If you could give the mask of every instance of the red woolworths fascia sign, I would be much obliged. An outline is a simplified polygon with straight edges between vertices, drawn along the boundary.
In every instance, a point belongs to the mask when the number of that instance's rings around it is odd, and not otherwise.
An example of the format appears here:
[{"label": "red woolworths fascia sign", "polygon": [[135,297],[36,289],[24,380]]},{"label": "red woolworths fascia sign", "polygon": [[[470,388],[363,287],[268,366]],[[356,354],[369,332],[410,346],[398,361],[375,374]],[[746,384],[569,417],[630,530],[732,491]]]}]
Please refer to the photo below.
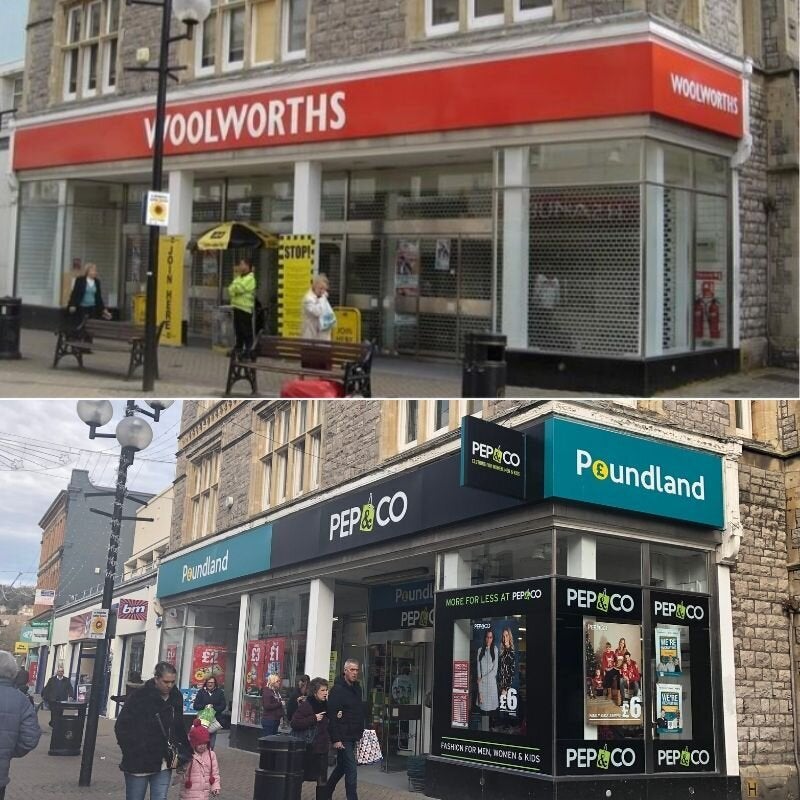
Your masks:
[{"label": "red woolworths fascia sign", "polygon": [[119,600],[117,615],[118,620],[128,619],[129,620],[138,620],[145,621],[147,616],[148,601],[133,599],[123,599]]},{"label": "red woolworths fascia sign", "polygon": [[[536,54],[467,64],[445,65],[216,99],[168,104],[165,123],[165,154],[182,155],[306,143],[496,127],[537,122],[584,119],[653,113],[737,139],[743,134],[742,76],[734,71],[661,43],[649,41],[553,53]],[[40,125],[19,123],[14,144],[14,170],[21,170],[151,157],[154,132],[153,110],[148,108]]]}]

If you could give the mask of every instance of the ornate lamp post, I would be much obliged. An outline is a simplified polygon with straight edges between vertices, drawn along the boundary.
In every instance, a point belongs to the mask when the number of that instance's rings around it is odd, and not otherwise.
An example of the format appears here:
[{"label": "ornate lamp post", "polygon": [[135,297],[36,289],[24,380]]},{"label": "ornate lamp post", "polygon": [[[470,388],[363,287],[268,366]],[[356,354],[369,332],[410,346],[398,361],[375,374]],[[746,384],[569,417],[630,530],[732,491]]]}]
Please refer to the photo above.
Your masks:
[{"label": "ornate lamp post", "polygon": [[[159,58],[157,67],[141,66],[127,68],[131,71],[154,72],[158,75],[154,133],[151,189],[155,192],[161,192],[163,175],[163,149],[166,103],[167,77],[177,79],[174,73],[186,67],[169,66],[169,47],[171,43],[192,38],[194,26],[204,21],[210,12],[210,0],[126,0],[127,5],[144,5],[161,7],[162,15]],[[151,225],[149,235],[149,251],[146,287],[145,342],[143,369],[143,392],[151,392],[154,387],[156,368],[156,323],[159,226]],[[173,9],[177,19],[186,26],[186,33],[170,37],[170,25]]]},{"label": "ornate lamp post", "polygon": [[[126,496],[127,470],[134,460],[135,454],[149,446],[152,439],[152,430],[147,421],[134,416],[135,411],[143,414],[158,422],[162,411],[166,410],[175,401],[159,400],[146,401],[151,411],[138,407],[134,400],[127,401],[124,418],[118,423],[115,433],[97,432],[97,428],[106,425],[113,416],[113,405],[107,400],[98,401],[82,400],[77,403],[77,411],[79,418],[89,426],[89,438],[117,438],[121,449],[112,513],[92,510],[111,518],[111,528],[101,609],[111,610],[121,525],[122,520],[136,517],[123,517],[123,507]],[[105,637],[97,642],[79,780],[79,786],[90,786],[97,732],[100,704],[108,651],[108,631]]]}]

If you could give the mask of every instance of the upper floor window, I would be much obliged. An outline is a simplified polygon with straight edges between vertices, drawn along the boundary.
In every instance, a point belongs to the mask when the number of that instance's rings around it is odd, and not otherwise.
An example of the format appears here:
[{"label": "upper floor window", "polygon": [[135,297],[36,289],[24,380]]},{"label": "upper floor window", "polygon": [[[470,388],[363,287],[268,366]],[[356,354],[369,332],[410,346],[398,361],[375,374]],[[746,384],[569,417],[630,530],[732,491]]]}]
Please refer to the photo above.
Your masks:
[{"label": "upper floor window", "polygon": [[214,532],[216,517],[219,479],[219,451],[214,450],[193,461],[191,466],[190,477],[190,522],[189,529],[192,541]]},{"label": "upper floor window", "polygon": [[65,12],[62,42],[62,95],[65,100],[90,97],[115,91],[117,80],[117,47],[119,26],[120,0],[84,0],[65,7]]},{"label": "upper floor window", "polygon": [[306,55],[307,0],[212,0],[212,9],[209,16],[201,26],[195,39],[194,70],[196,77],[291,59],[302,58]]},{"label": "upper floor window", "polygon": [[259,455],[260,473],[257,477],[256,488],[253,498],[256,512],[299,496],[318,487],[320,482],[321,436],[321,401],[297,401],[290,406],[286,406],[260,419],[256,439]]},{"label": "upper floor window", "polygon": [[425,0],[425,33],[429,36],[445,35],[470,30],[493,26],[501,26],[507,21],[514,22],[553,18],[553,0]]},{"label": "upper floor window", "polygon": [[399,401],[397,420],[396,452],[423,443],[460,427],[462,417],[466,415],[480,414],[482,410],[482,400],[409,400]]},{"label": "upper floor window", "polygon": [[12,103],[11,108],[20,111],[22,107],[23,97],[23,76],[19,75],[13,79],[12,94]]}]

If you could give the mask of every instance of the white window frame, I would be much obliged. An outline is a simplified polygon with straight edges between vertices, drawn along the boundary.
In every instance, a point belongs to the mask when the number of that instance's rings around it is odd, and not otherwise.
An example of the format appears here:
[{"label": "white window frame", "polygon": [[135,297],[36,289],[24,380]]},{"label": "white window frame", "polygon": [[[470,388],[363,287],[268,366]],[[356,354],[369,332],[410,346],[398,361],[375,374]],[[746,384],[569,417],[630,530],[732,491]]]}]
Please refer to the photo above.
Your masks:
[{"label": "white window frame", "polygon": [[[500,13],[487,16],[477,16],[475,13],[475,5],[478,0],[467,0],[468,11],[467,13],[469,29],[478,29],[502,26],[505,22],[505,15],[504,11]],[[503,5],[505,9],[505,0],[504,0]]]},{"label": "white window frame", "polygon": [[[247,47],[247,6],[244,4],[237,4],[226,10],[220,7],[219,13],[223,14],[222,27],[222,71],[227,72],[243,69],[247,55],[246,51]],[[237,61],[230,60],[230,45],[231,21],[233,14],[239,12],[243,15],[244,25],[242,48],[242,59]]]},{"label": "white window frame", "polygon": [[[81,50],[77,45],[63,51],[63,75],[62,98],[65,100],[73,100],[77,98],[77,91],[81,72],[80,68]],[[71,92],[69,88],[70,78],[70,70],[68,64],[75,58],[76,69],[75,80],[75,90]]]},{"label": "white window frame", "polygon": [[[398,412],[398,433],[397,448],[398,452],[415,447],[419,443],[420,439],[422,410],[420,400],[400,400]],[[408,418],[408,404],[411,402],[416,403],[416,437],[410,441],[406,441],[406,433]]]},{"label": "white window frame", "polygon": [[309,445],[308,450],[308,487],[310,491],[319,487],[321,478],[322,436],[321,428],[317,428],[309,433],[308,440]]},{"label": "white window frame", "polygon": [[192,493],[189,498],[191,505],[191,519],[190,540],[195,541],[204,538],[213,533],[216,525],[220,474],[220,450],[212,449],[207,451],[192,462]]},{"label": "white window frame", "polygon": [[520,0],[513,0],[513,18],[514,22],[523,21],[550,19],[553,17],[553,4],[551,3],[547,6],[540,8],[523,10],[520,6]]},{"label": "white window frame", "polygon": [[[743,438],[751,439],[753,435],[752,426],[752,402],[748,400],[735,400],[731,401],[733,405],[731,410],[733,426],[737,434]],[[736,423],[737,406],[741,413],[742,425],[737,427]]]},{"label": "white window frame", "polygon": [[[118,37],[110,37],[103,42],[101,46],[101,63],[100,67],[102,71],[102,88],[103,94],[115,93],[118,79],[118,69],[116,69],[118,60]],[[111,56],[112,50],[114,50],[115,81],[113,85],[109,81],[111,63]],[[112,44],[117,46],[112,48]]]},{"label": "white window frame", "polygon": [[[454,405],[453,401],[440,399],[436,400],[432,399],[426,403],[426,439],[434,438],[445,433],[450,430],[453,424],[453,417]],[[436,416],[437,404],[441,402],[447,403],[448,418],[446,426],[436,428]]]},{"label": "white window frame", "polygon": [[[198,29],[195,36],[196,47],[195,45],[194,72],[196,77],[207,75],[213,75],[216,69],[219,51],[218,42],[218,12],[216,8],[212,8],[208,18],[198,25]],[[213,31],[213,50],[214,62],[209,66],[203,66],[202,62],[203,56],[203,44],[204,34],[207,27],[211,27]]]},{"label": "white window frame", "polygon": [[[280,9],[281,17],[281,55],[282,61],[291,61],[305,59],[307,50],[305,46],[300,50],[293,51],[289,49],[290,39],[290,34],[291,8],[292,0],[282,0]],[[308,4],[306,10],[306,37],[308,33]]]},{"label": "white window frame", "polygon": [[121,4],[125,0],[118,0],[117,4],[116,27],[112,29],[111,24],[112,15],[111,12],[113,0],[104,0],[105,26],[105,34],[110,35],[119,34],[119,22],[120,8]]},{"label": "white window frame", "polygon": [[288,454],[289,446],[285,445],[275,452],[275,461],[273,469],[276,478],[275,495],[275,504],[280,504],[284,502],[288,499],[289,483],[289,463]]},{"label": "white window frame", "polygon": [[[82,98],[88,98],[97,96],[101,78],[100,72],[102,64],[101,65],[100,40],[90,42],[82,46],[80,50],[79,66],[81,78],[81,94]],[[89,88],[89,82],[90,72],[89,65],[92,52],[96,47],[97,51],[95,70],[95,84],[94,88]]]},{"label": "white window frame", "polygon": [[437,25],[433,25],[433,4],[435,0],[425,0],[425,31],[427,37],[432,37],[448,35],[459,32],[460,26],[460,19],[450,23],[444,23]]},{"label": "white window frame", "polygon": [[[84,37],[86,41],[94,39],[99,39],[103,31],[103,10],[101,0],[93,0],[86,5],[85,18],[84,23],[86,36]],[[92,34],[89,29],[92,11],[95,7],[98,11],[97,24],[97,33]]]},{"label": "white window frame", "polygon": [[[78,5],[69,9],[67,17],[66,45],[76,45],[80,43],[84,25],[84,6]],[[79,20],[79,29],[77,38],[74,38],[74,23],[76,19]]]}]

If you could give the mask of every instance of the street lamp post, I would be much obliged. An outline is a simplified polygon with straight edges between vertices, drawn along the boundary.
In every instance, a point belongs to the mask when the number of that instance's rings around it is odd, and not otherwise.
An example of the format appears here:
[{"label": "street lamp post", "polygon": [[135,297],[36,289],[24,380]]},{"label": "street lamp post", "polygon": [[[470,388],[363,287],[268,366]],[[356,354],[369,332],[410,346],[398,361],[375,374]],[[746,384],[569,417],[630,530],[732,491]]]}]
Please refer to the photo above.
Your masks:
[{"label": "street lamp post", "polygon": [[[97,432],[97,428],[107,424],[113,416],[113,407],[109,401],[94,401],[84,400],[77,403],[77,416],[90,427],[89,438],[117,438],[121,448],[112,512],[92,510],[105,516],[111,516],[111,527],[101,608],[110,612],[113,594],[121,525],[124,519],[132,520],[137,518],[123,516],[123,507],[126,496],[127,471],[134,460],[135,453],[145,449],[152,441],[152,429],[146,421],[134,416],[135,411],[144,414],[158,422],[162,411],[169,407],[173,401],[152,400],[147,402],[152,411],[138,407],[133,399],[127,402],[124,417],[117,426],[115,434]],[[105,636],[97,641],[91,689],[90,693],[79,781],[79,786],[90,786],[91,780],[101,697],[105,674],[108,649],[108,629]]]},{"label": "street lamp post", "polygon": [[[192,40],[194,26],[206,19],[210,11],[210,0],[126,0],[127,5],[144,5],[160,7],[162,11],[158,67],[139,66],[127,68],[127,71],[156,72],[158,77],[154,129],[151,190],[155,192],[161,192],[163,179],[163,157],[166,108],[167,77],[177,80],[175,73],[186,68],[169,65],[169,47],[172,43],[186,39]],[[145,335],[143,369],[143,392],[151,392],[154,387],[157,360],[156,323],[158,272],[158,247],[160,226],[150,224],[148,266],[146,277],[146,296]],[[173,9],[177,18],[186,26],[186,33],[170,37],[170,26]]]}]

